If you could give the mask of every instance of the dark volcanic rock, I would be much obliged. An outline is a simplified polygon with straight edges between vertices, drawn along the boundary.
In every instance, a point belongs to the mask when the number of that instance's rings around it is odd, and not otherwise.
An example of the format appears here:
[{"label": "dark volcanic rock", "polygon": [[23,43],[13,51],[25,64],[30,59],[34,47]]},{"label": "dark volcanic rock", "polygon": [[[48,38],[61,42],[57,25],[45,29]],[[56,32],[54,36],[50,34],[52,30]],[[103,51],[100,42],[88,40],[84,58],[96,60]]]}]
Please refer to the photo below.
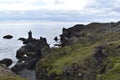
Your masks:
[{"label": "dark volcanic rock", "polygon": [[101,39],[101,37],[108,33],[116,33],[120,31],[120,26],[119,22],[115,23],[97,23],[93,22],[95,23],[91,23],[87,25],[78,24],[72,27],[67,29],[65,28],[63,28],[62,33],[62,35],[60,35],[61,46],[65,46],[70,45],[77,42],[80,42],[85,43],[83,42],[87,43],[85,42],[92,43],[93,43]]},{"label": "dark volcanic rock", "polygon": [[21,77],[24,77],[28,79],[29,80],[36,80],[35,77],[35,70],[31,70],[26,69],[22,70],[17,74],[21,75]]},{"label": "dark volcanic rock", "polygon": [[23,57],[24,57],[24,56],[28,50],[27,50],[25,46],[23,46],[17,51],[16,56],[18,59],[19,59]]},{"label": "dark volcanic rock", "polygon": [[17,51],[16,56],[18,60],[18,63],[13,67],[12,68],[13,71],[17,73],[18,72],[25,69],[32,70],[36,69],[35,68],[35,66],[39,59],[41,59],[43,55],[42,52],[43,49],[46,48],[50,48],[47,42],[46,38],[44,38],[40,37],[40,39],[36,39],[32,38],[32,32],[30,32],[32,31],[28,32],[28,38],[27,39],[21,38],[19,39],[23,41],[24,46],[23,46],[18,50]]},{"label": "dark volcanic rock", "polygon": [[11,35],[7,35],[2,38],[6,39],[12,39],[14,37]]},{"label": "dark volcanic rock", "polygon": [[10,69],[13,71],[16,73],[17,73],[22,70],[26,68],[28,65],[24,63],[21,62],[20,64],[20,62],[18,63],[13,67]]},{"label": "dark volcanic rock", "polygon": [[25,41],[27,39],[23,38],[19,38],[18,40]]},{"label": "dark volcanic rock", "polygon": [[63,28],[62,32],[63,32],[61,36],[60,34],[61,39],[60,37],[61,45],[62,46],[70,45],[76,42],[81,40],[80,37],[84,37],[83,32],[81,35],[81,31],[86,28],[85,25],[82,25],[78,24],[72,27],[67,29]]},{"label": "dark volcanic rock", "polygon": [[4,58],[6,59],[1,60],[0,63],[1,64],[5,64],[7,67],[11,65],[12,64],[12,60],[10,59]]},{"label": "dark volcanic rock", "polygon": [[101,59],[107,56],[106,52],[105,51],[103,46],[98,46],[95,48],[95,52],[94,57],[97,59]]}]

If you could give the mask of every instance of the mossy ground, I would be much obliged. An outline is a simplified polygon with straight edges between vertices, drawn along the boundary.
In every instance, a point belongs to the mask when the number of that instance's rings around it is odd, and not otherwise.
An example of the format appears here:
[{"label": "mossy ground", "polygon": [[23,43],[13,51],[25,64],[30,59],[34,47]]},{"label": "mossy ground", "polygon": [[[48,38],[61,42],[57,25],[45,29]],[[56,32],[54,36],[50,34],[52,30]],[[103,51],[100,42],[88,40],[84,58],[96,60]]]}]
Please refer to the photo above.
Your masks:
[{"label": "mossy ground", "polygon": [[21,77],[17,75],[5,67],[4,66],[0,66],[0,80],[28,80],[26,79]]},{"label": "mossy ground", "polygon": [[43,59],[38,62],[36,72],[40,73],[38,72],[43,68],[47,68],[47,75],[50,75],[52,73],[61,74],[63,71],[63,69],[66,64],[69,65],[74,64],[72,63],[77,63],[79,65],[83,65],[81,66],[85,67],[84,62],[85,59],[91,57],[93,55],[95,47],[99,45],[106,44],[106,49],[110,55],[106,60],[107,61],[109,61],[109,63],[108,63],[106,72],[102,74],[97,74],[96,80],[120,80],[120,47],[119,49],[115,49],[118,47],[116,46],[120,46],[120,37],[119,35],[120,33],[109,33],[104,35],[102,35],[101,39],[91,44],[92,43],[79,43],[79,42],[70,46],[68,46],[60,48],[54,48],[50,50],[49,51],[50,54],[49,54],[43,58]]},{"label": "mossy ground", "polygon": [[0,77],[0,80],[28,80],[26,79],[21,78],[17,76],[12,77],[14,76],[8,76],[4,77]]},{"label": "mossy ground", "polygon": [[110,54],[111,54],[108,58],[108,59],[110,62],[108,66],[110,69],[108,70],[103,74],[97,76],[97,80],[120,80],[120,48],[116,48],[119,46],[120,46],[120,40],[116,40],[118,41],[114,41],[110,42],[110,44],[107,48]]}]

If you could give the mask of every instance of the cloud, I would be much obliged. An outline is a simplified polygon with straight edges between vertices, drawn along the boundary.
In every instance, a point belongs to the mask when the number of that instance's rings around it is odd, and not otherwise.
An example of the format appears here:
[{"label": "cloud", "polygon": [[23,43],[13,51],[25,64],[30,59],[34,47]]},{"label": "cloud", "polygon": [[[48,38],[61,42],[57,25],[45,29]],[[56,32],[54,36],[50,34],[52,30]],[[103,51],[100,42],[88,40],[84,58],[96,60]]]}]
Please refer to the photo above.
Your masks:
[{"label": "cloud", "polygon": [[34,2],[39,0],[0,0],[0,11],[4,11],[13,10],[30,10],[35,9],[37,8],[33,5],[30,5]]},{"label": "cloud", "polygon": [[[57,10],[31,10],[29,11],[13,11],[9,12],[11,11],[7,12],[7,11],[1,13],[3,14],[0,14],[0,19],[3,20],[35,20],[46,21],[50,21],[57,22],[55,21],[60,22],[98,22],[98,21],[102,22],[111,21],[115,21],[119,20],[119,19],[118,15],[119,17],[120,15],[115,13],[111,13],[107,15],[103,15],[101,12],[101,14],[97,14],[97,12],[92,12],[94,13],[90,12],[93,14],[87,14],[89,13],[83,14],[84,13],[78,10],[68,10],[70,11],[62,10],[63,11]],[[95,15],[96,14],[98,15]],[[115,16],[112,16],[113,15]]]},{"label": "cloud", "polygon": [[94,0],[89,0],[91,1],[87,0],[0,0],[0,10],[24,10],[39,9],[50,9],[54,10],[52,9],[59,10],[57,9],[62,10],[78,10],[82,9],[89,3],[94,2]]},{"label": "cloud", "polygon": [[86,0],[0,0],[0,18],[1,20],[5,19],[10,20],[39,20],[52,21],[56,21],[73,22],[71,21],[81,22],[104,21],[115,21],[119,20],[120,14],[120,7],[119,9],[120,0]]}]

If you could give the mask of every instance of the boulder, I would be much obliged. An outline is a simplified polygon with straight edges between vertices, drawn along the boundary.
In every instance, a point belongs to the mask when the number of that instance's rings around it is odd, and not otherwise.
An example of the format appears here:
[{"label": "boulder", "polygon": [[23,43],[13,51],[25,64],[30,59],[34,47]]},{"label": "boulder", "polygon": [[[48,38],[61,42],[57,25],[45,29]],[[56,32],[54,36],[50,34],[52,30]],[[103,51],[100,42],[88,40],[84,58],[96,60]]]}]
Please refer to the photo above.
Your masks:
[{"label": "boulder", "polygon": [[11,35],[6,35],[2,37],[5,39],[12,39],[14,37]]},{"label": "boulder", "polygon": [[25,63],[20,62],[16,64],[16,65],[11,68],[12,71],[16,73],[17,73],[22,70],[26,68],[28,65],[29,64]]},{"label": "boulder", "polygon": [[0,64],[4,64],[8,67],[12,64],[12,60],[7,58],[6,58],[2,60],[1,59]]}]

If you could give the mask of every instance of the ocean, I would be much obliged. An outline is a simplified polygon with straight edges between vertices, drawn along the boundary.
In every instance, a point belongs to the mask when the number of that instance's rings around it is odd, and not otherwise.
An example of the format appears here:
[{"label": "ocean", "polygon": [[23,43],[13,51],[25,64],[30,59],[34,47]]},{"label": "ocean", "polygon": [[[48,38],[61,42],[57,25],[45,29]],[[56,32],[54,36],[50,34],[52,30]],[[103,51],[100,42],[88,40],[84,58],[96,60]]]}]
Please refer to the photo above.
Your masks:
[{"label": "ocean", "polygon": [[[0,60],[4,59],[5,58],[9,58],[13,60],[13,64],[12,67],[17,61],[17,60],[15,56],[16,56],[16,51],[23,45],[21,41],[17,40],[21,37],[27,38],[28,36],[28,32],[31,30],[33,34],[33,38],[39,39],[40,37],[44,37],[46,38],[48,43],[52,45],[53,44],[56,42],[53,40],[55,36],[58,36],[58,38],[61,33],[62,35],[62,30],[63,26],[65,28],[73,27],[72,26],[79,23],[77,22],[55,22],[39,21],[1,21],[0,24]],[[14,37],[11,39],[3,39],[3,35],[4,36],[7,35],[11,35]]]}]

